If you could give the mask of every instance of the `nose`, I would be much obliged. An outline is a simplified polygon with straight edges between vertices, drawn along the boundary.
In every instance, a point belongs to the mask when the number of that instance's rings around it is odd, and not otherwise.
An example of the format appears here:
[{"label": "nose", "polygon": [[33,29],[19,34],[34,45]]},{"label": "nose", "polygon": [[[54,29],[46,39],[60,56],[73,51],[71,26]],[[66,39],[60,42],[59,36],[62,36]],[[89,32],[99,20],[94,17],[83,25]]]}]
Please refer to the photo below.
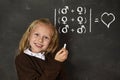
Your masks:
[{"label": "nose", "polygon": [[38,40],[39,42],[43,42],[43,37],[39,37]]}]

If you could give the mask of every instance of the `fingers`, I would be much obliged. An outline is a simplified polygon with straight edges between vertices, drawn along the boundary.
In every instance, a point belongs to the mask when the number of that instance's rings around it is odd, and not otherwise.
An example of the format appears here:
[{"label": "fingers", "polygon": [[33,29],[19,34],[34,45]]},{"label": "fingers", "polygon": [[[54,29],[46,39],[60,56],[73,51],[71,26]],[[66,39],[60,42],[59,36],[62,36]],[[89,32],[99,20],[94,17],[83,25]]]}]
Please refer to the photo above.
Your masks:
[{"label": "fingers", "polygon": [[64,50],[64,48],[63,48],[57,52],[57,54],[61,54]]},{"label": "fingers", "polygon": [[62,62],[63,62],[67,59],[68,55],[68,50],[66,48],[66,44],[64,44],[64,46],[60,51],[59,50],[55,56],[55,60]]}]

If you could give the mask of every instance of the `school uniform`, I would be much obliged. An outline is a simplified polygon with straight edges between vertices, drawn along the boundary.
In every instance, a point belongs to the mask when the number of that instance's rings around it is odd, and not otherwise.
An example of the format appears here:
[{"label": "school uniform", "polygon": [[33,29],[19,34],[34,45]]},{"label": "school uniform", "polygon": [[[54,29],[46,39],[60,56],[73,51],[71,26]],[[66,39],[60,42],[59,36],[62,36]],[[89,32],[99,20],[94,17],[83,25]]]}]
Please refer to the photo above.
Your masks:
[{"label": "school uniform", "polygon": [[28,49],[27,49],[23,52],[25,53],[22,53],[16,56],[15,61],[16,68],[18,77],[18,80],[67,80],[66,74],[62,65],[63,65],[63,63],[58,61],[54,60],[50,54],[45,55],[40,53],[39,54],[37,53],[38,54],[33,53]]}]

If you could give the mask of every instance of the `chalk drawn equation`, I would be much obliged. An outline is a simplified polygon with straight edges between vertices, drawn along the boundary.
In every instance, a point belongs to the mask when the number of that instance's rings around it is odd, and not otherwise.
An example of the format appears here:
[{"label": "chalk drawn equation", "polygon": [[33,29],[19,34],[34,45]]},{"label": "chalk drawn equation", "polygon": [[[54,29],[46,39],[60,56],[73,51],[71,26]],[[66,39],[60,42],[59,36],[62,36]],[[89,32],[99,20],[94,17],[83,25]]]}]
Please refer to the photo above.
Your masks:
[{"label": "chalk drawn equation", "polygon": [[[92,11],[92,10],[90,7],[89,9],[85,7],[81,6],[78,6],[74,8],[70,8],[69,6],[65,6],[62,8],[54,9],[54,22],[55,26],[56,24],[60,24],[63,26],[57,26],[59,27],[58,29],[59,33],[64,33],[73,32],[77,32],[78,34],[82,34],[87,32],[91,32],[92,30],[92,24],[93,22],[96,23],[102,22],[109,30],[110,25],[115,21],[115,15],[113,13],[103,12],[100,16],[102,17],[98,18],[97,17],[93,19],[92,16],[93,16]],[[71,24],[74,23],[73,25]]]}]

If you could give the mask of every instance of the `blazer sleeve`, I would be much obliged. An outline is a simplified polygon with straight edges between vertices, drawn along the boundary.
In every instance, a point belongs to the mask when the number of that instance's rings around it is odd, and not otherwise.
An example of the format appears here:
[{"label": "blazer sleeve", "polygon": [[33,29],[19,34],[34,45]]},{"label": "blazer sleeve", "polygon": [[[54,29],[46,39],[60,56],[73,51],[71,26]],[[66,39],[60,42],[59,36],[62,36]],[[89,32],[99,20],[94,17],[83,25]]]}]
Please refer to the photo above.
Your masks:
[{"label": "blazer sleeve", "polygon": [[41,73],[37,73],[39,72],[35,70],[31,65],[32,65],[29,60],[29,59],[26,58],[26,56],[22,56],[18,55],[15,59],[15,63],[18,77],[18,80],[56,80],[56,79],[60,73],[61,69],[62,63],[54,60],[51,60],[50,63],[47,64],[45,70],[40,74]]}]

